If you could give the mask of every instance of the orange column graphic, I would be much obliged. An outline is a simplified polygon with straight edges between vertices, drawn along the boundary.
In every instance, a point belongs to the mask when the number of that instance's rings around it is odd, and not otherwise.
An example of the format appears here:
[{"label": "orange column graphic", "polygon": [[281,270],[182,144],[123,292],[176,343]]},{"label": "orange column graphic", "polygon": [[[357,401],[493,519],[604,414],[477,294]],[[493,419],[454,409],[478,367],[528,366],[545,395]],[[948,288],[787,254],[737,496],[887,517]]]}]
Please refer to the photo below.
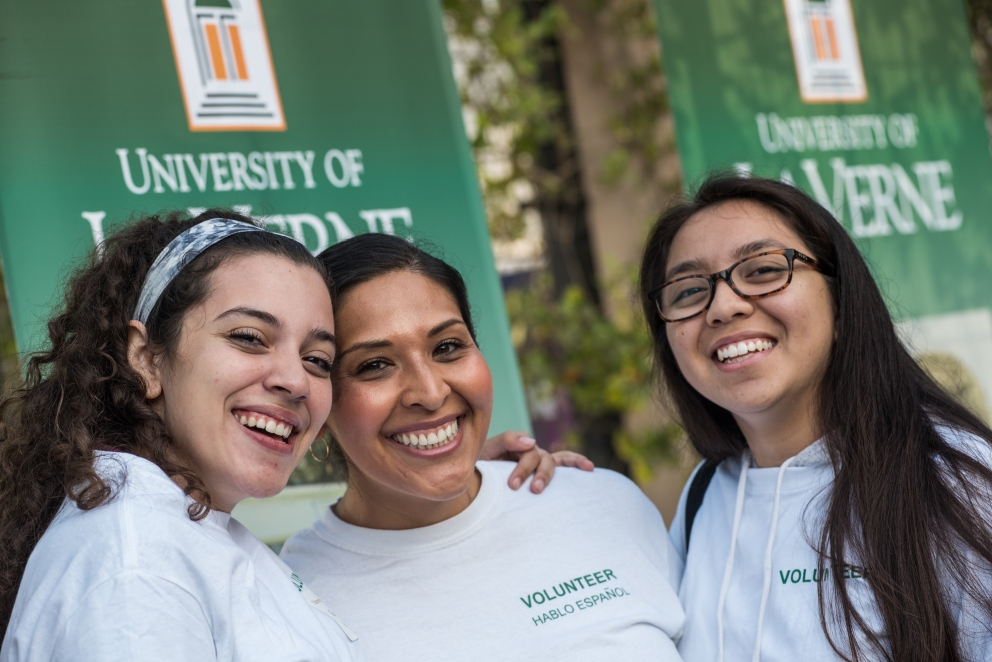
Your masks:
[{"label": "orange column graphic", "polygon": [[841,58],[840,51],[838,47],[836,33],[835,31],[834,20],[829,17],[825,20],[831,52],[831,59],[836,60],[840,60]]},{"label": "orange column graphic", "polygon": [[211,60],[214,66],[215,77],[219,80],[226,80],[228,76],[226,68],[218,30],[216,25],[206,23],[204,27],[207,41],[211,55]]},{"label": "orange column graphic", "polygon": [[825,46],[821,29],[821,19],[817,16],[810,16],[810,20],[816,53],[817,60],[822,60],[826,59]]},{"label": "orange column graphic", "polygon": [[240,35],[237,25],[231,23],[228,28],[230,42],[234,56],[238,79],[243,80],[248,80],[248,73],[241,42]]}]

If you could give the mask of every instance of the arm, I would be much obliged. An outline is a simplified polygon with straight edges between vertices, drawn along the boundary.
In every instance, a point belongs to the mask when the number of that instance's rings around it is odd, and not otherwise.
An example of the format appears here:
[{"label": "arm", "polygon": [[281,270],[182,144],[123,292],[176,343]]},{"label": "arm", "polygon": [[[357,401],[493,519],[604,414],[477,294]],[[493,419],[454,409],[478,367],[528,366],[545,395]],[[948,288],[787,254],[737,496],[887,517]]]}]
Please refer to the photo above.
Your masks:
[{"label": "arm", "polygon": [[507,431],[488,439],[483,447],[480,460],[504,460],[517,461],[518,465],[511,474],[508,482],[511,489],[517,490],[527,477],[534,474],[530,489],[535,494],[540,493],[551,480],[557,466],[567,466],[592,472],[594,464],[582,455],[571,451],[560,451],[552,453],[538,447],[535,440],[524,432],[514,431]]}]

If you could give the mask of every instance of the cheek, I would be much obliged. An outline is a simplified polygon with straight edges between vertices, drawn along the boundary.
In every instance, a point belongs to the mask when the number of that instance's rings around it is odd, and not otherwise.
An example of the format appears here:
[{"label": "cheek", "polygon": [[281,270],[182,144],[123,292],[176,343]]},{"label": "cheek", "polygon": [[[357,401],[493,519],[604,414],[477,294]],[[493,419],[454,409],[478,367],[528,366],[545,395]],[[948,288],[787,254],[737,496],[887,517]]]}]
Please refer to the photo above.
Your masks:
[{"label": "cheek", "polygon": [[367,441],[377,438],[395,403],[395,399],[390,397],[379,389],[370,388],[367,384],[357,383],[345,383],[340,381],[333,384],[334,392],[333,404],[328,420],[332,433],[347,454],[351,456],[369,448]]}]

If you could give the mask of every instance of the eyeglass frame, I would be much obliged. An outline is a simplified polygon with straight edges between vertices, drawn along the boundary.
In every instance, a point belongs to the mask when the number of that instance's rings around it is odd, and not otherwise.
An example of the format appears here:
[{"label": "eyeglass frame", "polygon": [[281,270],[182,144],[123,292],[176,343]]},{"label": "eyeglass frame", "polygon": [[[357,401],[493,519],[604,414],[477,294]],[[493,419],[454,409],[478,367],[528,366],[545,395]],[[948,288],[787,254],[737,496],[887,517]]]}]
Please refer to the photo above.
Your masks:
[{"label": "eyeglass frame", "polygon": [[[785,290],[791,283],[794,271],[794,262],[796,258],[812,267],[816,271],[822,273],[819,261],[795,249],[789,248],[762,252],[742,259],[721,271],[710,274],[693,274],[682,276],[666,282],[648,293],[648,297],[654,304],[659,317],[664,323],[674,323],[689,320],[707,311],[710,307],[715,297],[717,283],[720,279],[724,280],[735,294],[745,300],[762,298]],[[773,254],[784,255],[788,262],[789,274],[785,283],[776,289],[766,293],[749,295],[741,292],[735,285],[730,274],[737,266],[750,260]],[[667,319],[661,312],[662,307],[658,296],[663,289],[675,283],[693,278],[702,278],[708,281],[710,289],[709,299],[703,308],[691,315],[673,320]]]}]

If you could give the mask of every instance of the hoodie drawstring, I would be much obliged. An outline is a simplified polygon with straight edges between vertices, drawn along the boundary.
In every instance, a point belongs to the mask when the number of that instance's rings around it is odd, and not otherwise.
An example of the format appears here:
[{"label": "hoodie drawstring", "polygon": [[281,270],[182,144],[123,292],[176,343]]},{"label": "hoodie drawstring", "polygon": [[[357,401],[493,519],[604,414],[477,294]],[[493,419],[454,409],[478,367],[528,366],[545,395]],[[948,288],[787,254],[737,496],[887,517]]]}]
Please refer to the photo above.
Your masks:
[{"label": "hoodie drawstring", "polygon": [[717,613],[718,635],[718,662],[724,662],[724,627],[723,614],[732,575],[737,540],[742,513],[747,474],[750,464],[750,453],[743,453],[741,472],[738,485],[734,519],[732,529],[729,552],[719,598]]},{"label": "hoodie drawstring", "polygon": [[780,502],[781,487],[785,471],[797,457],[792,457],[782,463],[777,479],[771,522],[764,560],[763,581],[763,588],[759,611],[755,645],[751,662],[759,662],[764,617],[770,592],[772,573],[772,555],[777,525]]}]

